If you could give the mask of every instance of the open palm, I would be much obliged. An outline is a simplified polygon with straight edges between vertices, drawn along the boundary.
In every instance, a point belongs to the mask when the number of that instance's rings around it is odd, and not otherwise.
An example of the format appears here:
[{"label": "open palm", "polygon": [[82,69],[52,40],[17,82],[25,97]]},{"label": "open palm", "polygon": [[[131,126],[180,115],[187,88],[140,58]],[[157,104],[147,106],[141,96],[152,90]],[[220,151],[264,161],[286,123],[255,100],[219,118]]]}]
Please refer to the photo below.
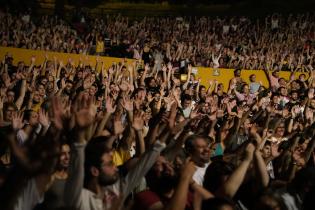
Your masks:
[{"label": "open palm", "polygon": [[14,130],[18,130],[22,129],[24,125],[23,120],[23,114],[24,116],[23,112],[18,112],[20,113],[15,112],[17,113],[13,113],[12,120],[12,127]]},{"label": "open palm", "polygon": [[77,109],[75,113],[76,124],[78,127],[79,128],[84,128],[90,125],[94,122],[96,114],[97,109],[96,106],[91,99],[89,99],[81,98],[80,100],[79,98]]}]

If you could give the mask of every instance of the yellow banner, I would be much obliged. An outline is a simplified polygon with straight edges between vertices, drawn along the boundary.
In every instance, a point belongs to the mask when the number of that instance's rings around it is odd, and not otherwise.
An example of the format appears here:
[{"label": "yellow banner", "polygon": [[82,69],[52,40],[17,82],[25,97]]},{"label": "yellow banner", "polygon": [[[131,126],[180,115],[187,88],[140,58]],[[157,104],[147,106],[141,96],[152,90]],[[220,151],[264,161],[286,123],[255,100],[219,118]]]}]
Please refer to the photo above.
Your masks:
[{"label": "yellow banner", "polygon": [[[6,53],[10,53],[13,57],[13,63],[16,65],[19,61],[23,61],[27,65],[31,64],[30,63],[32,55],[36,57],[36,65],[40,65],[44,60],[46,54],[49,60],[54,60],[55,56],[58,60],[62,60],[65,65],[71,57],[76,66],[81,61],[87,65],[95,66],[96,62],[96,56],[90,56],[78,54],[62,53],[45,51],[31,50],[16,48],[4,47],[0,47],[0,59],[3,59]],[[197,67],[196,77],[201,79],[201,84],[207,87],[209,86],[209,80],[216,80],[223,84],[226,91],[229,85],[229,81],[234,77],[234,69],[215,69],[211,68]],[[269,83],[265,74],[262,70],[242,70],[241,76],[245,81],[249,83],[249,76],[255,73],[256,77],[256,82],[261,82],[265,87],[269,87]],[[104,63],[105,67],[108,68],[114,63],[122,62],[124,59],[120,58],[108,57],[99,56],[99,60]],[[291,72],[281,71],[279,75],[288,81],[291,73]],[[296,72],[294,77],[297,78],[301,74],[305,74],[308,79],[308,73]],[[126,64],[131,64],[135,60],[130,59],[126,59]]]},{"label": "yellow banner", "polygon": [[[197,71],[196,78],[201,78],[201,84],[207,87],[209,86],[209,80],[216,80],[220,82],[218,83],[223,83],[225,91],[226,90],[227,90],[229,86],[229,82],[234,76],[234,69],[215,69],[211,68],[197,67]],[[266,75],[264,71],[262,70],[242,70],[241,72],[241,76],[244,80],[245,82],[249,83],[250,81],[249,79],[250,75],[255,74],[256,76],[256,82],[262,82],[263,86],[267,87],[268,88],[269,87],[269,83]],[[289,80],[290,78],[291,72],[285,71],[280,71],[280,78],[284,78],[285,80]],[[295,72],[294,74],[296,79],[298,78],[300,74],[305,74],[307,79],[308,77],[308,73],[300,72]]]},{"label": "yellow banner", "polygon": [[[66,64],[70,58],[75,63],[73,64],[78,65],[81,59],[84,64],[88,65],[95,66],[97,56],[94,56],[78,54],[62,53],[46,51],[24,49],[7,47],[0,47],[0,59],[3,59],[6,54],[6,53],[10,53],[14,59],[12,64],[16,65],[19,61],[24,61],[25,65],[30,65],[32,55],[36,57],[36,65],[38,65],[42,64],[45,58],[45,55],[47,55],[49,60],[53,61],[55,56],[59,61],[63,61],[64,64]],[[114,63],[124,62],[124,58],[119,58],[107,57],[99,56],[99,58],[100,62],[104,62],[104,67],[108,68]],[[131,64],[135,60],[129,59],[125,59],[126,63]],[[100,69],[100,67],[97,68]]]}]

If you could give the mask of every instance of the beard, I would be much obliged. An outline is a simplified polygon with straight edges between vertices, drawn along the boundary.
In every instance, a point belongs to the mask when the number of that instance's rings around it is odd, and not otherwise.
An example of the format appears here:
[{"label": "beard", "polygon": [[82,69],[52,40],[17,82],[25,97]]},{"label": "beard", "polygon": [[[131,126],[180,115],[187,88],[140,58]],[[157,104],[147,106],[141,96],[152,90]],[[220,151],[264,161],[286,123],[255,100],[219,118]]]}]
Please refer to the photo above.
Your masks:
[{"label": "beard", "polygon": [[115,175],[109,176],[104,174],[100,174],[99,178],[98,180],[100,185],[102,186],[106,186],[111,185],[117,182],[119,178],[119,174],[118,172],[114,174]]},{"label": "beard", "polygon": [[65,95],[70,96],[72,92],[72,90],[70,89],[65,89],[64,91]]}]

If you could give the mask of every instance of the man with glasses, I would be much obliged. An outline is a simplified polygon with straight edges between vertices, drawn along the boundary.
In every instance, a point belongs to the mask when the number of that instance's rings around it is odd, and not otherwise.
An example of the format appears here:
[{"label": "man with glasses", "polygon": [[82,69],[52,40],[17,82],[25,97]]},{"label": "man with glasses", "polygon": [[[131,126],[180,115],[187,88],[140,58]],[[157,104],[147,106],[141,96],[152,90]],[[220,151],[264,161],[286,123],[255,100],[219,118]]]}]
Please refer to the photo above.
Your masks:
[{"label": "man with glasses", "polygon": [[118,169],[115,165],[113,159],[113,151],[106,146],[107,138],[102,136],[91,139],[85,148],[85,143],[81,142],[75,144],[71,156],[68,181],[67,182],[65,192],[65,200],[66,204],[77,209],[87,210],[94,209],[100,210],[109,209],[117,205],[122,205],[124,201],[132,190],[137,186],[145,175],[153,165],[159,156],[161,151],[165,148],[165,144],[159,141],[156,142],[153,147],[142,156],[137,163],[125,176],[121,176],[118,171]]}]

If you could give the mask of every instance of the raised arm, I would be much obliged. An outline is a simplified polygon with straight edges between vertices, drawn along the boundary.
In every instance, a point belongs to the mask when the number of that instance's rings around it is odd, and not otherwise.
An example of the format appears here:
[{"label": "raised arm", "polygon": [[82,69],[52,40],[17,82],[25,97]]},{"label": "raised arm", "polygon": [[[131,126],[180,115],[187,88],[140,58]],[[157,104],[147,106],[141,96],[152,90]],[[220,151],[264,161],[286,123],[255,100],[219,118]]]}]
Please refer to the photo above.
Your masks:
[{"label": "raised arm", "polygon": [[243,182],[247,171],[253,158],[253,154],[255,150],[255,146],[254,145],[250,143],[246,148],[245,158],[241,163],[234,171],[220,189],[218,190],[217,195],[231,197],[229,198],[233,198],[239,188]]},{"label": "raised arm", "polygon": [[188,192],[190,183],[193,175],[196,170],[196,168],[193,162],[189,161],[188,161],[184,167],[183,172],[182,170],[181,176],[179,182],[175,191],[175,193],[167,207],[166,206],[165,210],[184,210],[185,208]]},{"label": "raised arm", "polygon": [[123,190],[122,188],[123,194],[123,201],[126,199],[129,194],[134,188],[141,180],[147,172],[148,172],[155,162],[160,154],[161,151],[165,148],[165,144],[164,142],[156,141],[151,149],[150,149],[145,153],[143,154],[139,160],[134,168],[132,168],[124,179],[124,183],[126,183],[126,185]]},{"label": "raised arm", "polygon": [[22,82],[20,90],[19,98],[17,100],[15,104],[16,104],[18,110],[20,110],[22,106],[25,96],[26,90],[26,79],[24,78],[22,78]]},{"label": "raised arm", "polygon": [[188,66],[188,71],[187,80],[184,84],[183,86],[183,90],[186,90],[188,85],[190,81],[191,74],[192,70],[192,66],[190,63]]},{"label": "raised arm", "polygon": [[270,86],[272,87],[273,83],[272,85],[272,80],[270,76],[270,74],[266,68],[263,69],[263,70],[265,74]]},{"label": "raised arm", "polygon": [[[258,179],[261,184],[263,187],[267,187],[269,183],[269,179],[270,179],[268,174],[266,165],[264,159],[263,159],[260,151],[258,147],[255,151],[254,156],[254,162],[257,173]],[[258,143],[258,146],[263,140],[259,135],[257,132],[252,133],[252,134]]]},{"label": "raised arm", "polygon": [[106,112],[102,119],[98,125],[96,131],[95,136],[101,136],[106,124],[107,124],[108,121],[112,113],[114,113],[116,109],[116,105],[115,107],[114,104],[113,100],[109,97],[107,97],[106,100]]},{"label": "raised arm", "polygon": [[[86,143],[89,139],[86,139],[86,129],[94,122],[94,118],[96,113],[96,109],[93,105],[91,101],[89,103],[81,97],[75,102],[74,107],[75,111],[74,115],[77,134],[76,138],[75,136],[76,141],[73,145],[72,150],[69,170],[68,173],[68,178],[65,185],[64,198],[68,206],[78,208],[80,207],[82,200],[81,193],[83,188],[84,174],[84,160],[85,158],[84,151]],[[88,106],[84,108],[84,104],[88,104]]]},{"label": "raised arm", "polygon": [[315,138],[313,137],[311,141],[311,143],[310,141],[305,152],[304,159],[306,163],[308,162],[310,158],[313,151],[314,151],[315,145]]},{"label": "raised arm", "polygon": [[150,68],[148,64],[146,64],[144,70],[143,74],[140,79],[140,84],[141,86],[145,86],[145,79],[149,70],[149,68]]},{"label": "raised arm", "polygon": [[[52,173],[54,172],[59,146],[60,130],[53,125],[50,128],[46,136],[40,138],[39,136],[41,144],[36,146],[42,147],[32,151],[32,147],[25,147],[23,148],[18,145],[16,139],[16,133],[23,125],[22,121],[23,115],[20,113],[14,114],[12,122],[12,130],[8,131],[6,135],[4,136],[8,142],[13,156],[18,164],[12,167],[18,169],[19,173],[15,174],[13,171],[4,183],[9,185],[13,184],[10,188],[10,192],[5,192],[5,194],[1,196],[1,206],[4,209],[12,209],[5,206],[11,204],[18,208],[22,206],[26,208],[33,209],[39,202],[47,188],[48,183],[50,182]],[[34,155],[38,157],[36,160],[30,157],[31,151],[33,156]],[[27,181],[21,189],[21,180]],[[19,200],[17,202],[17,192],[22,192],[18,195]]]},{"label": "raised arm", "polygon": [[144,119],[144,113],[139,111],[139,112],[134,115],[133,118],[132,126],[135,131],[136,135],[136,156],[139,157],[145,152],[145,145],[143,133],[144,122],[143,117]]}]

